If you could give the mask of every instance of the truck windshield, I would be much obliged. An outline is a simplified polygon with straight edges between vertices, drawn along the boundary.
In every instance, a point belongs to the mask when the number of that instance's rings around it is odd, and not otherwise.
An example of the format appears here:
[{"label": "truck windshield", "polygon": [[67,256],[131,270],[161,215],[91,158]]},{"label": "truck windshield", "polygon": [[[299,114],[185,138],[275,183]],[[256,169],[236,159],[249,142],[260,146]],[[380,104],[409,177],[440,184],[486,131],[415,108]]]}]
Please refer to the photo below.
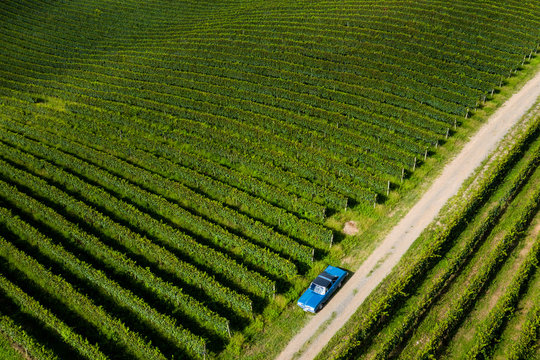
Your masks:
[{"label": "truck windshield", "polygon": [[325,295],[327,290],[325,287],[312,283],[310,287],[310,289],[314,291],[316,293],[320,295]]}]

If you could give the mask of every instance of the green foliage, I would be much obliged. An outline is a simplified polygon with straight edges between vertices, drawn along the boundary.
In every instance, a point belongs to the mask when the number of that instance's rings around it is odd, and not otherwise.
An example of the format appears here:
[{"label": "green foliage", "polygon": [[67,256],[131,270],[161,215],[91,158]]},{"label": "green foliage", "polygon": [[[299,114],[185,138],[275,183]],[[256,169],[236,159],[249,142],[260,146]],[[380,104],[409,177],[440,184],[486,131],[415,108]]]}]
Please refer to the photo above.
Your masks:
[{"label": "green foliage", "polygon": [[[203,357],[206,351],[205,341],[183,328],[168,316],[160,313],[129,291],[121,287],[99,270],[80,260],[62,247],[39,233],[32,227],[13,217],[4,209],[0,209],[3,223],[8,229],[27,242],[39,249],[40,253],[61,264],[65,271],[87,281],[97,290],[129,310],[135,317],[175,345],[185,350],[192,355]],[[29,256],[4,240],[0,245],[0,255],[43,289],[62,303],[76,312],[103,332],[117,338],[137,356],[145,357],[149,355],[162,357],[157,350],[153,350],[148,346],[138,347],[144,343],[135,333],[131,333],[127,327],[122,332],[114,322],[120,321],[111,319],[105,311],[93,304],[81,294],[77,294],[75,290],[59,276],[54,275]]]},{"label": "green foliage", "polygon": [[540,329],[540,305],[536,304],[528,315],[526,320],[516,342],[512,346],[509,352],[508,359],[514,360],[526,358],[527,354],[530,354],[538,348],[537,342],[539,329]]},{"label": "green foliage", "polygon": [[[36,247],[66,255],[65,272],[92,278],[101,295],[129,311],[191,356],[204,356],[225,346],[233,329],[231,349],[239,355],[246,337],[234,331],[246,328],[258,329],[280,313],[314,260],[323,258],[336,239],[325,223],[327,216],[352,206],[367,208],[384,201],[458,126],[538,48],[538,5],[527,2],[492,4],[460,1],[450,4],[347,1],[343,2],[242,0],[236,1],[107,1],[39,2],[22,0],[0,3],[0,129],[0,205],[33,221],[36,233],[58,233],[71,250],[57,248],[45,241]],[[142,337],[131,339],[123,324],[92,308],[105,323],[99,325],[102,335],[112,342],[133,342],[132,356],[138,346],[155,355],[161,350],[147,345]],[[157,314],[151,301],[144,305],[142,290],[173,307],[186,329]],[[68,313],[81,313],[74,300],[78,295],[64,279],[57,286],[68,299]],[[72,248],[104,267],[103,275],[74,262]],[[419,272],[451,237],[443,232],[420,263]],[[130,291],[106,279],[119,277],[138,286]],[[411,278],[393,287],[398,300]],[[24,238],[16,226],[10,230],[15,238]],[[36,264],[43,277],[54,278]],[[31,255],[21,252],[16,255],[29,261]],[[374,327],[380,317],[376,314],[370,321]],[[92,303],[92,295],[81,300]]]},{"label": "green foliage", "polygon": [[51,209],[39,202],[19,192],[15,188],[7,186],[4,182],[0,182],[0,192],[4,197],[13,203],[17,203],[19,209],[31,215],[34,219],[43,221],[60,233],[73,244],[84,249],[97,259],[101,260],[110,267],[115,269],[117,273],[129,276],[153,291],[158,296],[173,305],[176,309],[197,320],[204,326],[216,332],[225,337],[229,335],[229,322],[205,307],[175,286],[162,280],[147,269],[137,266],[134,261],[123,254],[108,247],[95,237],[86,233]]},{"label": "green foliage", "polygon": [[[444,220],[444,226],[439,227],[420,251],[390,283],[386,285],[385,294],[370,303],[370,307],[368,311],[355,326],[346,340],[333,350],[333,359],[351,359],[365,345],[365,341],[375,332],[387,316],[387,312],[396,304],[408,297],[406,289],[440,257],[441,252],[462,228],[464,223],[479,210],[481,204],[486,200],[508,169],[522,152],[529,141],[537,137],[540,118],[536,118],[516,141],[480,180],[479,184],[463,199],[457,202],[456,207]],[[492,228],[513,198],[526,182],[531,174],[537,167],[540,154],[536,152],[504,196],[503,201],[494,208],[482,222],[471,239],[455,257],[450,261],[442,274],[424,295],[419,303],[404,321],[402,325],[394,330],[377,355],[383,358],[402,341],[404,335],[432,303],[437,295],[469,256],[477,241],[481,240]],[[448,317],[448,323],[439,323],[439,337],[434,337],[429,344],[424,344],[424,351],[421,356],[428,358],[437,348],[439,339],[447,334],[453,326],[452,320],[456,322],[466,313],[468,301],[478,294],[504,254],[536,211],[540,194],[536,193],[522,210],[524,215],[519,217],[514,230],[500,243],[501,249],[495,249],[493,262],[486,262],[486,267],[475,283],[476,288],[469,287],[460,305],[455,307],[456,314]]]},{"label": "green foliage", "polygon": [[[224,303],[241,313],[251,313],[252,308],[250,299],[245,296],[240,295],[221,285],[205,272],[199,270],[195,267],[180,260],[173,254],[162,247],[118,224],[84,203],[70,197],[65,193],[51,186],[47,185],[44,181],[33,176],[17,170],[6,163],[2,161],[3,165],[2,170],[6,171],[10,170],[9,177],[16,180],[17,184],[33,189],[33,191],[42,196],[51,196],[70,213],[84,219],[97,229],[103,229],[104,233],[117,241],[135,254],[145,254],[148,259],[156,264],[159,268],[175,275],[186,282],[200,287],[207,291]],[[199,258],[209,263],[219,263],[221,253],[218,253],[216,260],[209,257],[213,253],[203,247],[199,254]],[[191,253],[197,254],[198,248],[190,248]],[[65,176],[69,179],[66,173],[61,173]],[[234,268],[233,264],[228,268]],[[133,208],[127,207],[128,210]]]},{"label": "green foliage", "polygon": [[[81,357],[89,359],[108,359],[96,346],[91,344],[44,307],[18,287],[0,275],[0,288],[3,294],[14,302],[19,305],[21,311],[30,315],[38,319],[44,324],[44,328],[61,336],[63,340],[71,346]],[[10,318],[3,316],[0,319],[0,327],[2,331],[26,349],[30,355],[38,359],[57,359],[57,357],[49,350],[41,346],[20,327],[15,324]],[[0,238],[0,243],[6,244],[5,239]]]},{"label": "green foliage", "polygon": [[[469,285],[458,298],[454,300],[449,311],[445,316],[444,320],[437,323],[432,336],[423,346],[419,353],[417,354],[419,359],[428,359],[433,357],[439,347],[442,340],[461,320],[468,312],[476,299],[506,257],[509,251],[526,229],[530,221],[537,211],[538,205],[540,202],[540,186],[532,195],[531,199],[526,203],[520,211],[515,222],[504,237],[499,241],[487,259],[483,262],[482,266],[472,280]],[[525,265],[528,272],[532,266],[532,259],[536,259],[536,254],[527,260],[531,264]],[[480,343],[484,343],[489,339],[485,338],[479,338],[478,351],[480,351],[481,347]],[[503,319],[499,319],[503,314],[499,313],[498,318],[494,320],[492,325],[496,326],[495,321],[500,321]],[[525,274],[520,274],[521,278]]]},{"label": "green foliage", "polygon": [[[59,358],[51,350],[41,345],[25,331],[22,327],[18,325],[9,317],[4,315],[0,317],[0,341],[1,345],[0,351],[3,359],[10,360],[18,360],[23,359],[22,352],[34,359],[55,360]],[[44,316],[43,319],[53,320],[46,325],[52,325],[53,321],[63,331],[69,331],[66,326],[52,316],[47,317],[46,311],[40,311],[44,309],[37,306],[34,308]],[[72,332],[62,335],[63,338],[68,339],[71,337],[75,339],[78,336]],[[12,347],[16,345],[17,351]],[[54,330],[59,331],[56,327]]]},{"label": "green foliage", "polygon": [[[475,337],[475,341],[471,350],[467,354],[467,359],[475,359],[484,357],[487,349],[494,340],[498,330],[502,327],[504,322],[512,313],[515,309],[515,306],[520,297],[520,293],[533,272],[538,268],[538,258],[540,247],[540,242],[536,241],[526,258],[514,276],[509,286],[505,288],[505,292],[480,326],[479,332]],[[523,353],[531,341],[530,336],[525,335],[531,326],[531,322],[524,323],[524,336],[515,343],[513,351],[515,355],[510,355],[516,358],[518,353]],[[535,309],[532,309],[532,313],[535,314]]]}]

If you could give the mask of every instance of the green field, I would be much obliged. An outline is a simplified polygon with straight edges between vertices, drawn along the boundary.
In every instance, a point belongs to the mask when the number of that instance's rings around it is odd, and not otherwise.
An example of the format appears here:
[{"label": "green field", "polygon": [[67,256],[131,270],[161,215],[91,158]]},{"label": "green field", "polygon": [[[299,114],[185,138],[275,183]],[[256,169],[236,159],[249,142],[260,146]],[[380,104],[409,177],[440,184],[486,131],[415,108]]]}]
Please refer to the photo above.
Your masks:
[{"label": "green field", "polygon": [[35,358],[129,359],[266,357],[269,352],[253,345],[264,328],[283,322],[308,279],[329,261],[352,265],[365,244],[338,231],[346,218],[358,217],[363,232],[420,181],[414,175],[438,165],[428,163],[483,111],[500,92],[511,92],[516,72],[535,60],[540,40],[540,3],[536,1],[508,1],[504,4],[476,1],[279,1],[243,0],[204,1],[17,0],[0,2],[0,289],[0,337]]},{"label": "green field", "polygon": [[430,359],[476,359],[480,358],[523,359],[532,357],[538,340],[540,299],[538,295],[539,283],[540,217],[538,211],[540,200],[540,102],[527,117],[529,123],[521,127],[509,144],[499,149],[499,155],[474,175],[458,196],[449,203],[435,225],[424,232],[396,269],[358,310],[351,320],[336,336],[319,355],[318,359]]}]

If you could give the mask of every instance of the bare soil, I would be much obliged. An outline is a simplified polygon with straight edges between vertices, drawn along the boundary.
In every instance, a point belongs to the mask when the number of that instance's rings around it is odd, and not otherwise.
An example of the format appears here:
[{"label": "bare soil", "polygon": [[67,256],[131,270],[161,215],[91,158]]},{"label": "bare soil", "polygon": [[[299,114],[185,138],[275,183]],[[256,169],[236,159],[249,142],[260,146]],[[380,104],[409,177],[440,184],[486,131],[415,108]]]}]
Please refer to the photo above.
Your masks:
[{"label": "bare soil", "polygon": [[350,221],[346,222],[342,231],[347,235],[353,235],[357,234],[359,230],[355,221]]},{"label": "bare soil", "polygon": [[22,357],[26,360],[33,360],[27,352],[25,348],[16,343],[12,343],[12,345],[11,345],[16,351],[20,353]]},{"label": "bare soil", "polygon": [[[324,308],[306,324],[304,328],[292,339],[277,359],[282,360],[290,360],[294,357],[300,359],[313,359],[323,348],[332,337],[347,321],[370,293],[391,271],[419,235],[435,218],[445,203],[456,194],[463,183],[486,158],[495,150],[498,143],[534,104],[540,94],[540,72],[501,106],[472,138],[457,156],[446,166],[441,174],[409,212],[392,230],[384,240],[364,262],[344,286]],[[317,331],[323,324],[328,326],[321,334]],[[330,319],[334,312],[338,315]]]}]

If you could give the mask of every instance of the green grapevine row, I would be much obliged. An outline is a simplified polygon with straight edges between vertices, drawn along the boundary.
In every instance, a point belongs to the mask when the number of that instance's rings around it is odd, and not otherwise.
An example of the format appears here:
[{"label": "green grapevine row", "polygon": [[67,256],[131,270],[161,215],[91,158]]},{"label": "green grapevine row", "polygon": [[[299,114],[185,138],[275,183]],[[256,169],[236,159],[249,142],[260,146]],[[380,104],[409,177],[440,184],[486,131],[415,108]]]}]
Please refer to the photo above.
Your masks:
[{"label": "green grapevine row", "polygon": [[[294,242],[284,236],[274,232],[262,224],[211,201],[174,182],[150,173],[140,175],[141,170],[127,163],[121,163],[111,158],[104,158],[105,154],[101,153],[98,155],[87,148],[86,149],[71,142],[64,141],[57,137],[53,138],[51,134],[46,133],[11,125],[10,128],[28,134],[38,139],[48,139],[49,144],[62,145],[64,151],[70,152],[79,157],[90,160],[94,163],[106,162],[105,169],[109,170],[113,168],[122,173],[130,169],[130,175],[126,178],[131,181],[138,176],[145,176],[139,183],[146,187],[150,187],[152,191],[156,191],[169,198],[174,198],[181,203],[190,198],[189,207],[194,207],[197,212],[201,212],[205,215],[218,220],[222,218],[226,225],[245,232],[262,242],[262,246],[269,246],[305,262],[311,262],[312,250]],[[115,192],[125,194],[126,191],[131,191],[130,195],[124,195],[136,201],[142,196],[147,199],[149,196],[155,200],[144,200],[143,206],[149,203],[158,204],[166,200],[154,198],[156,196],[134,186],[129,186],[123,183],[113,188]],[[74,166],[79,163],[78,169],[83,169],[87,166],[78,159],[71,159],[69,154],[58,153],[60,157],[65,157],[64,166]],[[165,209],[171,208],[177,212],[172,215],[162,214],[176,220],[180,219],[180,213],[189,218],[193,216],[173,204],[165,207]],[[104,184],[104,180],[111,176],[103,173],[100,169],[96,169],[92,173],[84,175],[91,178],[97,176],[96,182]],[[40,144],[34,142],[26,145],[26,149],[35,152],[42,148]],[[19,137],[11,140],[20,145],[29,141]],[[246,243],[243,247],[243,251],[248,251],[253,246]],[[294,220],[290,221],[290,216],[284,216],[284,220],[294,224]],[[191,223],[204,222],[202,219],[194,218]],[[48,150],[42,150],[41,156],[46,157]],[[285,267],[281,268],[286,274],[291,272]],[[237,243],[245,240],[234,237]],[[181,226],[190,229],[189,224]],[[57,157],[54,161],[64,161]],[[238,196],[237,201],[242,200],[242,196]],[[158,161],[151,161],[146,164],[152,164]],[[299,227],[305,223],[299,221]],[[195,177],[194,181],[200,184]],[[216,191],[210,191],[210,195]],[[132,195],[138,193],[137,197]],[[221,230],[222,234],[227,235]],[[145,156],[143,160],[149,157]]]},{"label": "green grapevine row", "polygon": [[[240,188],[250,193],[255,192],[267,201],[281,201],[286,204],[293,204],[286,206],[278,204],[294,212],[300,212],[313,220],[321,221],[324,217],[324,208],[316,204],[325,204],[334,209],[342,209],[347,207],[347,199],[329,190],[318,189],[312,184],[300,178],[294,178],[276,168],[269,168],[262,165],[258,166],[254,164],[249,168],[254,175],[261,174],[266,175],[260,180],[194,153],[186,153],[184,149],[163,143],[163,139],[157,135],[144,135],[139,132],[137,137],[133,139],[133,144],[138,148],[131,149],[133,161],[146,158],[148,161],[139,160],[139,166],[147,168],[146,161],[153,164],[157,161],[144,150],[151,152],[175,162],[182,166],[176,171],[181,172],[185,168],[189,168],[212,177],[219,177],[218,180]],[[21,116],[22,111],[29,110],[47,117],[47,121],[39,122],[39,127],[48,126],[54,132],[62,133],[73,138],[66,129],[66,124],[71,123],[68,127],[76,126],[79,130],[92,135],[81,139],[92,138],[94,144],[99,146],[106,151],[113,151],[116,156],[125,158],[125,154],[121,150],[125,149],[126,144],[118,145],[123,142],[124,134],[129,134],[133,131],[125,120],[114,127],[112,121],[106,124],[95,124],[95,117],[83,117],[79,113],[84,111],[70,103],[68,106],[72,112],[67,118],[65,113],[56,111],[43,107],[36,107],[26,102],[14,98],[9,95],[21,96],[26,101],[28,96],[15,91],[0,88],[0,94],[10,96],[9,98],[2,96],[1,100],[6,109],[11,108],[10,115],[13,118]],[[288,188],[300,197],[294,197],[290,199],[282,199],[279,192],[283,192],[283,197],[289,196],[279,187]],[[242,154],[229,151],[229,160],[236,162],[243,162]],[[187,184],[191,187],[198,188],[201,180]],[[162,170],[166,170],[172,165],[166,165]],[[241,204],[247,204],[247,199],[243,199]],[[315,204],[304,198],[310,198]],[[268,185],[261,180],[275,185]]]},{"label": "green grapevine row", "polygon": [[[249,270],[224,254],[197,242],[192,238],[182,233],[176,229],[161,222],[125,202],[115,198],[100,188],[93,186],[66,172],[44,161],[39,161],[13,149],[6,153],[5,146],[2,150],[2,156],[6,157],[13,161],[18,161],[33,169],[37,174],[41,168],[56,182],[65,186],[67,190],[76,192],[80,196],[89,199],[95,204],[106,209],[128,223],[129,223],[157,238],[163,243],[189,256],[190,260],[213,269],[215,273],[225,277],[243,289],[258,295],[274,296],[275,286],[274,282],[255,272]],[[4,161],[0,161],[3,166],[0,172],[9,177],[20,181],[29,180],[33,182],[33,186],[27,186],[35,191],[38,187],[37,180],[22,171],[15,168]],[[43,188],[44,193],[53,192],[56,196],[45,196],[57,201],[60,197],[58,189],[47,186],[39,186]]]},{"label": "green grapevine row", "polygon": [[[2,136],[2,140],[22,148],[26,151],[45,159],[61,167],[100,185],[103,189],[107,189],[125,199],[129,199],[144,209],[155,211],[160,215],[174,223],[180,227],[214,242],[216,246],[220,246],[231,252],[238,251],[235,255],[256,266],[276,275],[292,276],[297,273],[294,265],[272,253],[262,249],[240,237],[230,233],[221,227],[187,211],[176,204],[168,201],[161,196],[151,193],[132,184],[125,179],[118,178],[108,172],[78,158],[62,151],[58,151],[41,143],[28,141],[21,137],[16,137],[6,131]],[[76,147],[68,144],[70,150]],[[66,144],[57,144],[57,146]]]},{"label": "green grapevine row", "polygon": [[[297,237],[310,244],[326,244],[331,243],[332,237],[331,231],[321,226],[297,217],[277,207],[271,205],[262,200],[249,195],[232,187],[210,179],[203,175],[185,168],[176,166],[169,168],[170,164],[158,166],[159,168],[168,169],[166,176],[179,181],[193,188],[199,188],[212,197],[230,205],[241,209],[251,215],[284,231],[284,232]],[[160,160],[150,161],[150,165],[139,159],[137,164],[142,167],[147,168],[152,164],[159,164],[164,162]],[[110,139],[105,139],[104,144],[110,143]],[[20,131],[31,131],[23,129],[25,127],[19,127]],[[174,160],[174,152],[169,155]]]},{"label": "green grapevine row", "polygon": [[[459,229],[463,221],[477,210],[478,206],[484,202],[493,187],[505,171],[509,163],[521,152],[524,145],[530,139],[537,135],[539,119],[532,123],[520,137],[514,146],[497,162],[494,170],[487,176],[481,179],[481,182],[470,196],[459,204],[460,208],[454,211],[451,218],[444,221],[447,225],[437,231],[429,245],[420,250],[418,256],[407,267],[400,276],[392,280],[384,296],[378,298],[371,306],[369,312],[365,314],[360,322],[356,325],[348,339],[335,348],[332,355],[334,359],[348,359],[360,350],[365,341],[375,330],[384,315],[393,304],[403,298],[405,289],[410,285],[415,277],[424,272],[446,243],[452,240],[454,232]],[[396,333],[396,337],[390,337],[391,342],[397,341],[400,333]],[[494,210],[491,216],[495,218],[496,213],[504,208],[502,207],[498,210]],[[406,329],[398,329],[399,332]],[[419,311],[423,311],[420,306]],[[516,189],[520,187],[516,185]]]},{"label": "green grapevine row", "polygon": [[[107,358],[96,346],[88,343],[88,341],[75,332],[52,313],[23,291],[0,274],[0,290],[4,296],[6,296],[19,305],[21,311],[37,319],[39,319],[47,330],[57,334],[77,352],[81,357],[92,360],[97,359],[107,360]],[[38,343],[24,331],[21,327],[16,325],[8,316],[0,316],[0,331],[6,334],[18,344],[22,346],[28,354],[34,359],[52,360],[59,358],[50,350],[45,348]],[[6,240],[0,237],[0,243],[4,243]]]},{"label": "green grapevine row", "polygon": [[510,203],[526,183],[531,175],[537,167],[540,160],[540,152],[537,151],[527,164],[521,170],[519,176],[516,177],[506,193],[502,195],[497,205],[489,211],[487,215],[477,227],[466,243],[462,244],[459,252],[455,253],[452,258],[446,265],[443,272],[438,274],[436,280],[423,290],[422,297],[402,320],[398,326],[382,340],[382,344],[378,348],[374,358],[382,359],[389,356],[390,352],[394,350],[397,345],[406,338],[406,334],[418,320],[430,307],[437,298],[437,295],[444,291],[449,284],[449,280],[458,272],[470,256],[475,253],[476,248],[479,244],[495,226],[498,220],[505,211]]},{"label": "green grapevine row", "polygon": [[[186,350],[202,357],[206,350],[206,345],[204,340],[183,328],[167,315],[162,314],[158,312],[148,304],[128,290],[121,287],[102,272],[92,267],[64,249],[61,245],[53,243],[51,239],[41,235],[33,228],[27,226],[21,221],[9,216],[4,212],[2,222],[11,232],[38,250],[43,255],[62,266],[63,270],[76,276],[88,282],[93,289],[112,299],[139,319],[142,323],[179,348]],[[17,263],[17,267],[26,274],[29,278],[34,280],[39,273],[28,275],[36,261],[10,244],[5,243],[0,245],[2,249],[2,256],[9,259],[10,264]]]},{"label": "green grapevine row", "polygon": [[[66,211],[86,221],[90,221],[91,225],[117,241],[124,247],[136,254],[143,255],[157,267],[176,276],[184,282],[201,288],[209,294],[211,298],[241,314],[250,314],[252,310],[251,301],[246,296],[240,295],[221,285],[214,279],[204,272],[191,265],[179,260],[175,255],[163,248],[112,221],[107,217],[83,203],[75,200],[59,190],[47,185],[42,181],[11,168],[8,176],[12,179],[17,177],[17,183],[31,189],[43,197],[54,199],[65,207]],[[204,251],[207,261],[211,260],[209,251]],[[9,164],[3,163],[6,172]],[[198,250],[194,247],[193,251]]]},{"label": "green grapevine row", "polygon": [[18,208],[36,220],[45,223],[50,227],[62,234],[72,244],[82,249],[120,274],[126,274],[131,278],[143,284],[146,288],[150,289],[177,309],[198,321],[202,326],[223,336],[230,336],[229,322],[205,307],[200,303],[186,294],[180,289],[156,276],[149,270],[136,265],[134,261],[104,244],[97,238],[86,233],[47,206],[0,181],[0,193],[3,199],[8,200]]},{"label": "green grapevine row", "polygon": [[519,299],[520,293],[531,275],[538,266],[538,256],[540,249],[540,242],[536,241],[528,253],[527,257],[516,272],[509,286],[505,288],[505,293],[499,300],[495,306],[490,312],[482,323],[475,338],[475,342],[473,346],[467,353],[467,359],[474,359],[481,358],[482,354],[485,354],[485,349],[493,342],[497,332],[503,324],[508,315],[515,310],[515,305]]},{"label": "green grapevine row", "polygon": [[[119,320],[113,317],[100,307],[96,306],[90,299],[76,290],[60,276],[53,274],[39,263],[24,253],[20,251],[4,239],[0,237],[0,256],[38,285],[41,289],[52,297],[61,302],[69,309],[96,327],[100,333],[121,343],[135,358],[144,359],[165,359],[158,349],[145,342],[139,335],[130,330]],[[0,276],[0,282],[2,289],[22,308],[30,312],[36,312],[38,316],[49,318],[50,324],[59,325],[58,330],[67,330],[65,326],[54,319],[51,315],[14,285],[6,280],[3,276]],[[88,358],[99,358],[106,359],[95,348],[76,335],[66,331],[66,337],[70,340],[77,343],[83,353],[87,353]]]},{"label": "green grapevine row", "polygon": [[538,205],[540,202],[540,187],[538,187],[531,196],[530,200],[519,210],[520,212],[516,221],[506,234],[498,243],[488,258],[484,260],[481,267],[459,298],[454,299],[448,312],[443,319],[440,320],[432,331],[431,337],[425,342],[417,354],[417,359],[427,359],[434,356],[438,349],[443,338],[460,322],[488,282],[492,275],[499,267],[516,241],[527,227],[530,221],[537,211]]}]

